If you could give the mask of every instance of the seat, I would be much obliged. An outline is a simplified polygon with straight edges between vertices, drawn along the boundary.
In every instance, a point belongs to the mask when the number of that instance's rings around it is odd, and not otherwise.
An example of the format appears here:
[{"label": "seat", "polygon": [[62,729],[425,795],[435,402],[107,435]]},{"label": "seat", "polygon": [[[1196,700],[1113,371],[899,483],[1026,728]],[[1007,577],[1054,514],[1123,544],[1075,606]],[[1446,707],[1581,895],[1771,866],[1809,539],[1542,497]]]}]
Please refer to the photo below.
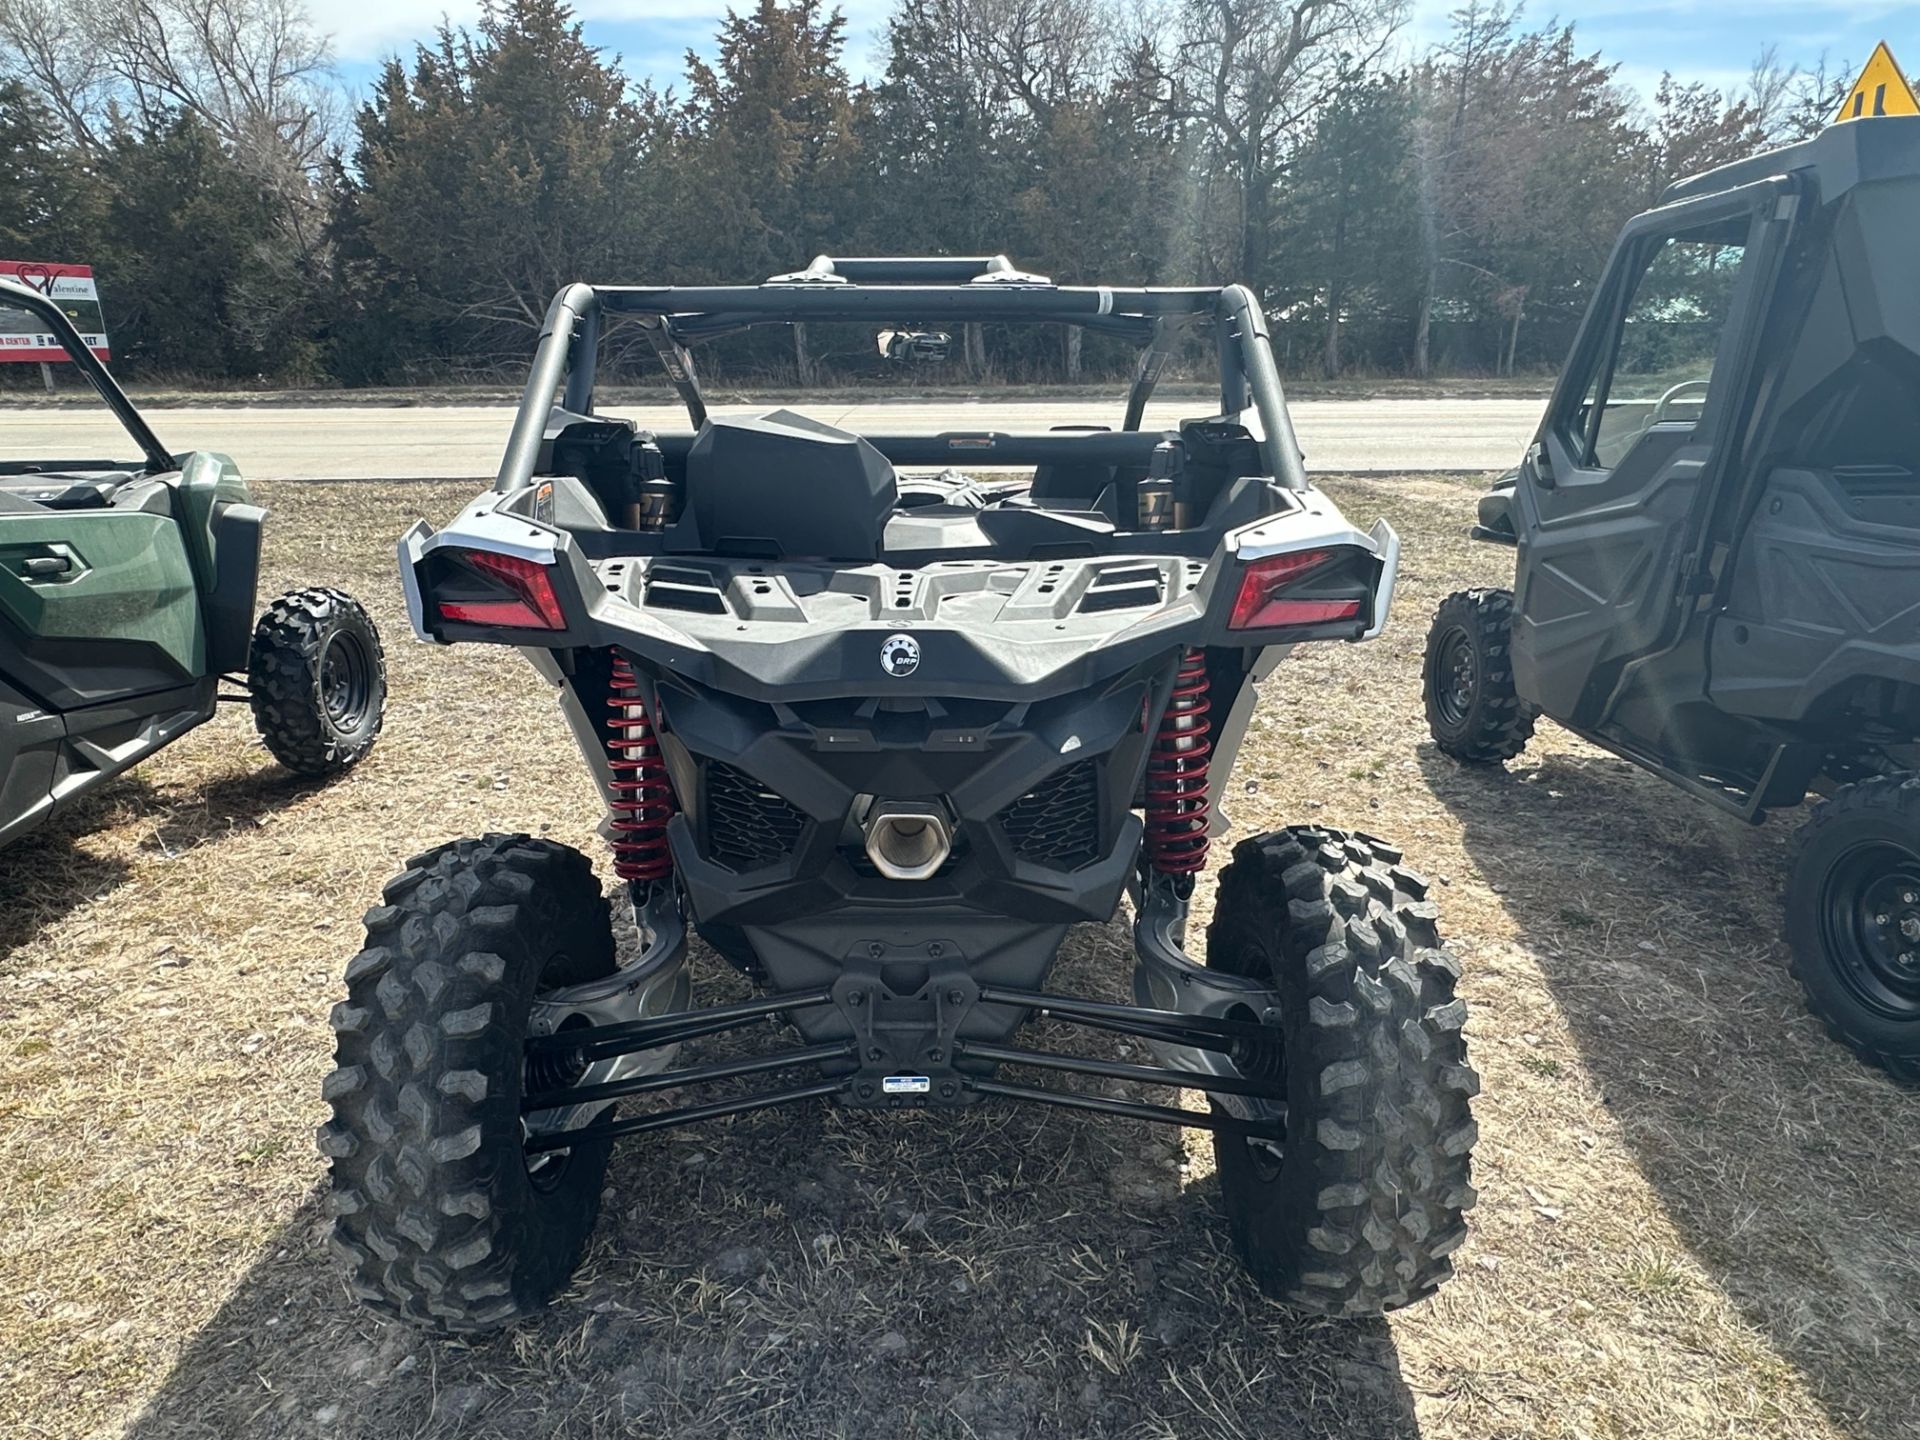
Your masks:
[{"label": "seat", "polygon": [[862,438],[790,411],[775,411],[759,417],[711,419],[698,434],[687,455],[683,519],[669,538],[669,549],[758,558],[818,557],[871,562],[880,552],[885,525],[899,498],[894,469],[877,449]]},{"label": "seat", "polygon": [[4,507],[6,499],[25,501],[34,507],[55,510],[89,510],[109,507],[116,492],[132,478],[125,472],[102,474],[33,473],[0,477],[0,507]]}]

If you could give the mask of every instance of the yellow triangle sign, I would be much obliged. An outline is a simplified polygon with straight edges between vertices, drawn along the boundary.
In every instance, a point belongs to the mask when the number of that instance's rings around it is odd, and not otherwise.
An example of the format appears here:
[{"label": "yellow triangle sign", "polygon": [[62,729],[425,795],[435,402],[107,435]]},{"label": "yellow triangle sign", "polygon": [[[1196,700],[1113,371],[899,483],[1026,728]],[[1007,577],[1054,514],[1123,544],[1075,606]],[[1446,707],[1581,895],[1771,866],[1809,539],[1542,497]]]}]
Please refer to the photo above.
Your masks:
[{"label": "yellow triangle sign", "polygon": [[1844,98],[1834,123],[1873,117],[1920,115],[1920,102],[1884,41],[1875,48],[1860,77]]}]

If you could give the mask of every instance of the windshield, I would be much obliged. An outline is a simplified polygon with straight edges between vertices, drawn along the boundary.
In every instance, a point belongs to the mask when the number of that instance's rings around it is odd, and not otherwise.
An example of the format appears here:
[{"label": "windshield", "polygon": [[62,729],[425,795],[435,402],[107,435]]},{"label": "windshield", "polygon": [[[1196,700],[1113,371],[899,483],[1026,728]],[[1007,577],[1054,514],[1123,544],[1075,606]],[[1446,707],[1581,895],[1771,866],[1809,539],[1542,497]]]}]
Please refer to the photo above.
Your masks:
[{"label": "windshield", "polygon": [[[142,444],[100,395],[81,366],[43,315],[0,296],[0,466],[11,472],[97,468],[140,469],[146,466]],[[79,331],[94,337],[100,333],[97,301],[56,298]]]}]

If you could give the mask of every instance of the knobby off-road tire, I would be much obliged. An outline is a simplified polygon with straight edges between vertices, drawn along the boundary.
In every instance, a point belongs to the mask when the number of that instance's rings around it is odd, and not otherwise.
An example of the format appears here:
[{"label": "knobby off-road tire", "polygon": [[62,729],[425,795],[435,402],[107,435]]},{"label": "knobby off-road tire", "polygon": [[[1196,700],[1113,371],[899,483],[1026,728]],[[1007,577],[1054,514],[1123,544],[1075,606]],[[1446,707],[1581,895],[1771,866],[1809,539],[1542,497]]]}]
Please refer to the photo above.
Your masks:
[{"label": "knobby off-road tire", "polygon": [[1520,754],[1532,736],[1537,712],[1515,693],[1511,656],[1512,593],[1502,589],[1478,588],[1452,594],[1437,608],[1426,643],[1423,677],[1426,711],[1433,740],[1442,751],[1467,764],[1499,764]]},{"label": "knobby off-road tire", "polygon": [[1866,1062],[1907,1085],[1920,1086],[1920,777],[1898,772],[1845,786],[1819,805],[1795,834],[1785,900],[1791,972],[1803,989],[1810,1010],[1833,1036]]},{"label": "knobby off-road tire", "polygon": [[353,767],[370,750],[382,727],[386,694],[384,654],[376,628],[359,602],[339,589],[311,588],[283,594],[259,617],[251,644],[249,671],[252,713],[259,735],[279,763],[296,774],[312,777],[333,776]]},{"label": "knobby off-road tire", "polygon": [[1463,1214],[1477,1198],[1470,1182],[1470,1153],[1478,1134],[1468,1104],[1480,1087],[1465,1053],[1465,1004],[1454,995],[1460,966],[1441,946],[1427,881],[1401,864],[1401,852],[1369,836],[1300,826],[1245,840],[1222,873],[1208,944],[1208,965],[1270,982],[1281,995],[1287,1121],[1281,1152],[1229,1134],[1214,1136],[1217,1166],[1233,1240],[1262,1291],[1301,1309],[1337,1316],[1371,1316],[1430,1296],[1452,1274],[1451,1254],[1467,1236]]},{"label": "knobby off-road tire", "polygon": [[[354,1293],[378,1311],[447,1334],[490,1330],[540,1309],[576,1268],[596,1219],[610,1141],[583,1142],[529,1167],[519,1106],[528,1081],[524,1045],[536,994],[609,974],[616,964],[608,907],[587,858],[569,847],[519,834],[452,843],[414,858],[366,917],[367,947],[347,966],[348,999],[333,1010],[337,1066],[323,1088],[334,1117],[318,1131],[319,1149],[330,1159],[335,1250],[345,1262]],[[536,1075],[542,1087],[566,1082]]]}]

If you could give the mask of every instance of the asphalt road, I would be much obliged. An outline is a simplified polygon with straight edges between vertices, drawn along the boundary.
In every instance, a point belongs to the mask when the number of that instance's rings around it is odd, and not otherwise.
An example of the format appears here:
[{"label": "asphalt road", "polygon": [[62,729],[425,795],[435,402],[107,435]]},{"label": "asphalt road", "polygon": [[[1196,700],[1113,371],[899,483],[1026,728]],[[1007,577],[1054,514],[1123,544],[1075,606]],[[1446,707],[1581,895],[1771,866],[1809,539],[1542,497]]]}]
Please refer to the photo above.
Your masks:
[{"label": "asphalt road", "polygon": [[[491,475],[497,467],[514,412],[504,405],[461,406],[217,407],[155,410],[147,417],[164,444],[175,450],[204,449],[226,452],[251,476],[266,479],[461,478]],[[1505,469],[1517,463],[1537,424],[1544,403],[1537,399],[1300,401],[1291,408],[1310,471],[1391,473]],[[889,402],[799,406],[821,420],[871,432],[912,433],[976,430],[1032,431],[1069,423],[1120,423],[1119,402]],[[126,452],[102,426],[111,419],[90,410],[37,411],[25,407],[0,410],[0,457],[74,457]],[[662,429],[685,428],[684,412],[666,407],[635,407],[616,411]],[[1192,401],[1151,406],[1147,424],[1171,424],[1199,408]],[[716,413],[756,413],[766,406],[716,405]]]}]

